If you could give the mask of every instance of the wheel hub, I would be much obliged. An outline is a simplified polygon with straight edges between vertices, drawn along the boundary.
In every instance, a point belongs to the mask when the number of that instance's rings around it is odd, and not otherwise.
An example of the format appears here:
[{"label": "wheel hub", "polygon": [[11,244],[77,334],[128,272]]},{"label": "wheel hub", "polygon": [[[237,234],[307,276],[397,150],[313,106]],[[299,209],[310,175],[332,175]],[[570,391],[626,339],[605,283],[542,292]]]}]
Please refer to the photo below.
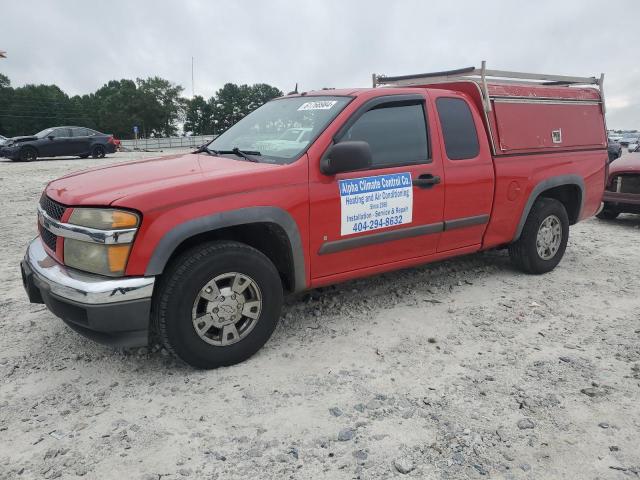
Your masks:
[{"label": "wheel hub", "polygon": [[201,339],[212,345],[223,346],[237,342],[248,335],[259,319],[262,307],[262,297],[260,289],[255,281],[249,276],[235,272],[231,272],[216,276],[205,285],[196,296],[192,312],[192,319],[194,328]]},{"label": "wheel hub", "polygon": [[554,257],[560,247],[562,240],[562,225],[558,217],[554,215],[550,215],[541,222],[536,239],[536,246],[538,254],[543,260],[548,260]]},{"label": "wheel hub", "polygon": [[232,323],[241,319],[243,307],[246,302],[244,295],[238,294],[237,295],[229,288],[224,288],[220,290],[221,294],[216,300],[208,303],[206,309],[216,326],[223,326]]}]

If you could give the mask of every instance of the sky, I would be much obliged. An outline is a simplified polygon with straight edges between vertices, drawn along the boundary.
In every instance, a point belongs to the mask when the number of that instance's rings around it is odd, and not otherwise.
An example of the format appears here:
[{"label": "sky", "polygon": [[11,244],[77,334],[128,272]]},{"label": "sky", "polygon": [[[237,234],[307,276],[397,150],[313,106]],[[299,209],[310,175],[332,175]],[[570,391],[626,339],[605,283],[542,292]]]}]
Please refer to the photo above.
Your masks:
[{"label": "sky", "polygon": [[0,59],[0,71],[9,77],[14,87],[26,84],[56,84],[70,95],[90,93],[112,79],[160,76],[185,87],[184,96],[192,95],[191,66],[194,57],[194,92],[207,98],[225,83],[271,83],[287,93],[298,83],[301,91],[330,87],[370,87],[372,73],[399,75],[480,65],[486,59],[488,68],[567,75],[597,76],[604,71],[608,128],[640,128],[640,0],[612,0],[608,2],[585,0],[453,0],[445,2],[398,0],[268,0],[209,1],[205,0],[156,1],[28,0],[1,0],[0,50],[6,50],[8,59]]}]

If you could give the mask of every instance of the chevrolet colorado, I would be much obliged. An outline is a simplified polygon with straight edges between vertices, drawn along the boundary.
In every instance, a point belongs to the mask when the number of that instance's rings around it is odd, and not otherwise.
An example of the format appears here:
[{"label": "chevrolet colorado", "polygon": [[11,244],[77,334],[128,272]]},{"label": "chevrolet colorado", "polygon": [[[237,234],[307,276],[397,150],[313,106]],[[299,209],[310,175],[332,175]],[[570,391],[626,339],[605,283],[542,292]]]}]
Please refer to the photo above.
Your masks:
[{"label": "chevrolet colorado", "polygon": [[[562,76],[488,70],[483,67],[397,77],[373,76],[373,88],[326,90],[291,95],[268,102],[196,152],[103,167],[68,175],[47,184],[38,208],[39,236],[29,244],[22,266],[24,283],[30,302],[43,303],[73,329],[100,342],[123,346],[145,345],[152,330],[171,352],[198,369],[238,363],[256,353],[270,337],[279,319],[284,294],[489,249],[507,247],[515,265],[525,272],[540,274],[556,268],[566,248],[570,225],[595,214],[600,206],[606,179],[607,141],[604,117],[603,78]],[[291,128],[305,133],[292,141],[281,140]]]}]

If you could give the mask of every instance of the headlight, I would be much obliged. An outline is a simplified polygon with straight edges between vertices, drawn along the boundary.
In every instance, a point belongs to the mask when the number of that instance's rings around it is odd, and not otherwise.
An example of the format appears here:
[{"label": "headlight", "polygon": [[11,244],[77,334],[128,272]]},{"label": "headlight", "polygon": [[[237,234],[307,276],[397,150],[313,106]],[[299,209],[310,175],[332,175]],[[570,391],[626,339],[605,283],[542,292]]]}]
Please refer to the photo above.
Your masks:
[{"label": "headlight", "polygon": [[64,242],[64,263],[69,266],[81,270],[94,273],[111,276],[120,276],[124,273],[130,250],[131,244],[119,245],[106,245],[81,241],[67,238]]},{"label": "headlight", "polygon": [[[120,276],[124,274],[132,243],[119,243],[111,244],[97,243],[69,238],[64,238],[64,263],[70,267],[93,273],[110,276]],[[133,212],[111,209],[75,208],[69,218],[68,223],[97,230],[116,230],[137,228],[139,222],[139,216]]]},{"label": "headlight", "polygon": [[134,228],[138,226],[139,219],[137,215],[131,212],[121,210],[109,209],[81,208],[75,208],[72,213],[67,223],[69,223],[81,226],[103,230],[110,230],[126,228]]}]

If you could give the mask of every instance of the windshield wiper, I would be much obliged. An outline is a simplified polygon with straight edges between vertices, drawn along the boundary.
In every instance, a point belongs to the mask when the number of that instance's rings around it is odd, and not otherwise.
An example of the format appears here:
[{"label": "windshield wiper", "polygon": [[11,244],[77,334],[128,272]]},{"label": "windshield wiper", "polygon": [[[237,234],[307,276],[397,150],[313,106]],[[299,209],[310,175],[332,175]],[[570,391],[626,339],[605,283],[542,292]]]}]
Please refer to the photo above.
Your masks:
[{"label": "windshield wiper", "polygon": [[238,147],[235,147],[231,150],[207,150],[216,154],[234,154],[252,162],[259,162],[259,159],[254,156],[261,156],[261,152],[257,151],[240,150]]},{"label": "windshield wiper", "polygon": [[233,154],[252,162],[259,162],[259,159],[254,156],[261,156],[261,152],[257,151],[240,150],[238,147],[234,147],[232,150],[220,150],[210,149],[207,145],[203,145],[192,153],[200,153],[205,152],[211,155],[229,154]]},{"label": "windshield wiper", "polygon": [[198,153],[202,153],[204,152],[208,153],[212,155],[216,155],[217,154],[216,151],[209,149],[207,144],[204,144],[199,147],[193,152],[194,154]]}]

